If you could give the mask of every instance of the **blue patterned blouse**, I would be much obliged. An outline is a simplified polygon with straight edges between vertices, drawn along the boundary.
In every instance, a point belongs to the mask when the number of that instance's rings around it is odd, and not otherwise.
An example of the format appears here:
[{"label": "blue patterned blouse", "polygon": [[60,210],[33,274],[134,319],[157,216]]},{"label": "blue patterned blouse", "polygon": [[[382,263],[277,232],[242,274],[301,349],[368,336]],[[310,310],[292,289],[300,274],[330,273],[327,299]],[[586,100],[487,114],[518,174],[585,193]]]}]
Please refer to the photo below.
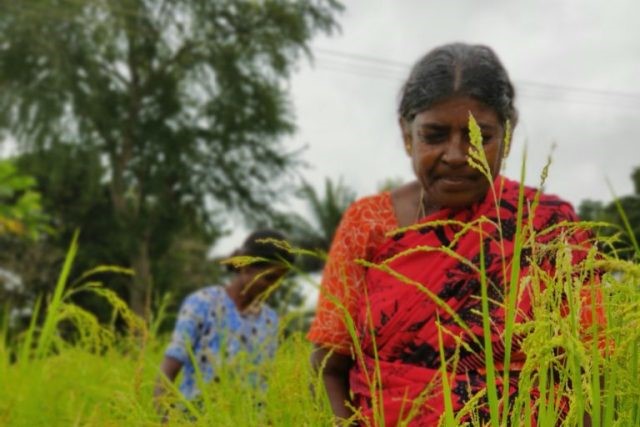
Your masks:
[{"label": "blue patterned blouse", "polygon": [[228,364],[239,358],[239,353],[244,353],[255,366],[272,357],[277,347],[278,323],[277,314],[264,304],[258,313],[241,314],[223,287],[217,286],[210,286],[190,294],[182,303],[171,340],[165,354],[183,363],[184,371],[180,391],[188,399],[192,399],[199,394],[196,384],[195,369],[186,346],[190,345],[196,362],[205,382],[216,378],[216,372],[223,363]]}]

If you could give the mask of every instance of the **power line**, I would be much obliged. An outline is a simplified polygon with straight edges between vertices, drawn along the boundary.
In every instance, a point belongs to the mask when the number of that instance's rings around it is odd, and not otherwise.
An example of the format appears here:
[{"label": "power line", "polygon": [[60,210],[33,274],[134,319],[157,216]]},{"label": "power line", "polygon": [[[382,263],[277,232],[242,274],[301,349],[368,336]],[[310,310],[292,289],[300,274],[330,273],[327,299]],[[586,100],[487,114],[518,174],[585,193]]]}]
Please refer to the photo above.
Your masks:
[{"label": "power line", "polygon": [[[576,104],[592,106],[621,108],[624,109],[640,109],[640,103],[634,104],[615,102],[610,98],[577,99],[569,93],[569,98],[565,95],[558,96],[552,92],[531,88],[525,87],[518,90],[519,96],[523,98],[563,103],[568,104]],[[348,64],[344,63],[327,61],[323,59],[316,63],[318,69],[327,71],[354,75],[354,76],[380,79],[396,83],[399,87],[402,83],[403,77],[384,72],[385,70],[370,68],[364,68],[360,65]]]},{"label": "power line", "polygon": [[[406,76],[411,65],[407,63],[372,56],[340,51],[319,47],[312,50],[318,53],[318,57],[327,64],[334,63],[329,67],[323,66],[328,69],[338,64],[348,73],[354,73],[348,69],[361,67],[357,74],[372,77],[385,78],[385,75],[370,75],[372,71],[389,73],[389,78],[402,81]],[[546,83],[527,80],[515,80],[515,85],[525,88],[540,91],[546,91],[546,95],[553,97],[553,93],[549,94],[549,91],[559,91],[571,94],[580,94],[600,97],[599,102],[604,97],[609,101],[616,99],[625,98],[625,101],[635,101],[639,104],[614,104],[614,106],[623,107],[640,108],[640,94],[638,93],[590,88]],[[605,103],[596,104],[591,102],[590,105],[610,105]],[[400,72],[404,75],[395,74]],[[536,97],[529,95],[522,95],[527,96]]]},{"label": "power line", "polygon": [[571,104],[577,104],[593,106],[622,108],[625,109],[640,109],[640,104],[619,103],[605,102],[600,102],[596,99],[579,99],[573,98],[569,99],[561,96],[556,96],[551,94],[545,93],[538,94],[530,93],[525,90],[523,94],[521,90],[519,95],[524,98],[555,102]]},{"label": "power line", "polygon": [[399,68],[403,70],[407,70],[411,68],[411,65],[403,62],[392,60],[371,56],[345,52],[322,48],[314,48],[313,50],[317,52],[348,59],[354,59],[367,62],[375,63],[379,65],[384,65]]},{"label": "power line", "polygon": [[404,77],[401,73],[391,70],[368,66],[361,64],[357,64],[334,60],[330,58],[318,58],[316,65],[322,69],[330,69],[336,71],[341,71],[349,73],[392,80],[400,84],[404,78]]},{"label": "power line", "polygon": [[552,89],[573,91],[576,92],[586,92],[601,95],[617,97],[627,97],[633,100],[640,101],[640,93],[618,91],[589,88],[579,87],[564,85],[551,84],[531,81],[521,80],[519,82],[524,85],[537,86]]},{"label": "power line", "polygon": [[[597,100],[579,99],[574,98],[568,99],[562,96],[553,95],[548,93],[532,93],[527,89],[517,91],[520,97],[530,99],[563,103],[568,104],[578,104],[591,106],[608,107],[625,108],[640,109],[640,105],[618,104],[613,104],[610,102],[597,102]],[[383,73],[378,73],[373,70],[359,70],[339,64],[320,62],[318,68],[326,71],[349,74],[360,77],[366,77],[384,80],[395,83],[399,86],[402,82],[402,78]]]}]

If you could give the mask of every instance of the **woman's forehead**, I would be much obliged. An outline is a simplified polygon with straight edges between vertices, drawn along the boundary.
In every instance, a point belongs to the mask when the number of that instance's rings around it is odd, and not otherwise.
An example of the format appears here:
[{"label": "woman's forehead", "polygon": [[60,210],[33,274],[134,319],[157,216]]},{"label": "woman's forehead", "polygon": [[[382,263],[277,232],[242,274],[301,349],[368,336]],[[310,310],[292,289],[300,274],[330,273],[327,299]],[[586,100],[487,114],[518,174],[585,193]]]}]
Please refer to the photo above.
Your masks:
[{"label": "woman's forehead", "polygon": [[438,102],[416,114],[414,121],[421,126],[425,126],[434,127],[443,126],[453,121],[461,121],[468,122],[471,113],[476,120],[486,126],[495,126],[499,124],[498,116],[494,109],[475,99],[467,96],[454,96]]}]

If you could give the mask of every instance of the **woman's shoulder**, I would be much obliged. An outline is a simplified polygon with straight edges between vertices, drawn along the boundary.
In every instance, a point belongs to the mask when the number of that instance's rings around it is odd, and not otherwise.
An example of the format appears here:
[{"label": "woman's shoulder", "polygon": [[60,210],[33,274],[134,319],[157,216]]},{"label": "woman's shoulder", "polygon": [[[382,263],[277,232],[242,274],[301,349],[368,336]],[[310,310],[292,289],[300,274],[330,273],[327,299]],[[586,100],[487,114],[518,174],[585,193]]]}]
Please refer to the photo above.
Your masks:
[{"label": "woman's shoulder", "polygon": [[390,191],[385,191],[378,193],[369,195],[359,198],[350,205],[349,209],[356,209],[360,210],[365,209],[369,209],[373,207],[384,208],[391,207],[391,195]]},{"label": "woman's shoulder", "polygon": [[355,201],[345,212],[332,244],[331,255],[335,258],[352,259],[357,253],[356,257],[365,256],[384,239],[387,233],[399,227],[393,207],[391,196],[388,191],[363,197]]},{"label": "woman's shoulder", "polygon": [[396,221],[392,201],[391,194],[388,190],[383,192],[366,196],[358,199],[347,208],[344,215],[347,220],[354,220],[360,223],[371,224],[380,223],[393,225]]},{"label": "woman's shoulder", "polygon": [[206,307],[212,304],[220,304],[225,302],[228,297],[224,287],[216,285],[210,285],[196,290],[188,295],[184,300],[184,304]]}]

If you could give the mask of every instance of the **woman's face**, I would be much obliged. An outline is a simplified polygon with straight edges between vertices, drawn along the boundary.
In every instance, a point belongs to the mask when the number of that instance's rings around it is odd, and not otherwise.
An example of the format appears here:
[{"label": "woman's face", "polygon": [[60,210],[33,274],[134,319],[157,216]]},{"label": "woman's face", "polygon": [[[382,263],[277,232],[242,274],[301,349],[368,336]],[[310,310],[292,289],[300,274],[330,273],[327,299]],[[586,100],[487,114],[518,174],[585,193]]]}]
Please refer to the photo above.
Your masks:
[{"label": "woman's face", "polygon": [[249,265],[249,266],[244,267],[243,274],[245,274],[245,286],[242,292],[249,295],[252,300],[258,297],[269,290],[269,288],[277,283],[287,272],[287,268],[280,265],[258,267]]},{"label": "woman's face", "polygon": [[411,122],[401,121],[403,136],[408,152],[411,157],[415,174],[425,191],[425,207],[428,213],[444,208],[463,208],[483,199],[487,192],[490,184],[486,177],[466,162],[470,145],[468,125],[470,112],[474,117],[482,131],[485,154],[493,177],[499,172],[503,153],[504,128],[494,110],[475,99],[465,96],[456,96],[436,103],[432,107],[417,114]]}]

